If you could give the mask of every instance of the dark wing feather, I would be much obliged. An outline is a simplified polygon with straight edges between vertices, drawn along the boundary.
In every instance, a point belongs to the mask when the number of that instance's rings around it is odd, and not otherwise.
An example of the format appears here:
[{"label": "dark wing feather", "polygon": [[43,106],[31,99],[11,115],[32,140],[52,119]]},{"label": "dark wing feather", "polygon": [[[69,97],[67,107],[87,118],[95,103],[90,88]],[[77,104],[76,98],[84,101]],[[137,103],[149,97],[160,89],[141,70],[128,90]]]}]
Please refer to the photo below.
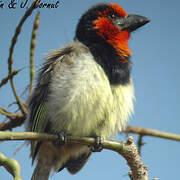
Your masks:
[{"label": "dark wing feather", "polygon": [[[57,61],[57,60],[62,58],[57,57],[49,58],[43,65],[43,66],[38,75],[38,79],[36,87],[33,92],[33,93],[30,98],[28,105],[29,113],[30,111],[29,118],[29,127],[30,131],[35,132],[40,132],[38,133],[45,132],[47,125],[48,121],[47,114],[47,105],[48,95],[50,91],[49,89],[49,85],[53,71],[54,68],[53,67]],[[41,142],[36,141],[32,141],[31,144],[31,150],[32,162],[33,162],[39,149]]]},{"label": "dark wing feather", "polygon": [[[72,45],[67,46],[62,49],[59,49],[54,51],[46,57],[46,62],[44,63],[42,68],[39,73],[37,81],[38,82],[34,91],[30,98],[28,105],[28,108],[30,113],[29,117],[28,130],[35,132],[45,132],[48,123],[47,112],[48,111],[47,106],[48,94],[50,93],[49,86],[52,77],[54,72],[58,69],[54,67],[59,67],[61,66],[56,66],[57,63],[61,63],[65,58],[67,62],[70,56],[71,58],[71,53],[76,51],[78,52],[80,48],[87,51],[87,49],[85,48],[81,48],[85,46],[80,45],[82,44],[74,46],[72,42]],[[41,142],[36,141],[32,141],[31,146],[31,152],[32,160],[33,162],[38,152]]]}]

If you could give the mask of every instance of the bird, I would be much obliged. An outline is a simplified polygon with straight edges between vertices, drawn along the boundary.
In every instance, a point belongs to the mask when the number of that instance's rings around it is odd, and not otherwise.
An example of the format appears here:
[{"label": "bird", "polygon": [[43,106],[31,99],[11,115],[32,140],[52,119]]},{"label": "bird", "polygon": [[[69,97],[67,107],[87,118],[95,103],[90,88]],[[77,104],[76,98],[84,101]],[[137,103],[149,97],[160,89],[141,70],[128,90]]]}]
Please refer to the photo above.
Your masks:
[{"label": "bird", "polygon": [[[132,32],[144,25],[150,21],[147,17],[133,14],[128,14],[118,3],[99,3],[89,8],[80,18],[76,27],[74,39],[67,45],[48,54],[38,73],[35,86],[32,95],[28,98],[27,103],[28,114],[25,123],[26,131],[41,133],[60,134],[75,137],[88,137],[109,139],[125,129],[126,124],[134,111],[134,99],[135,99],[133,83],[131,77],[131,70],[132,66],[131,57],[132,53],[128,45],[129,40]],[[65,167],[70,174],[75,174],[80,171],[89,159],[92,154],[92,148],[86,145],[65,143],[59,145],[54,142],[40,141],[31,141],[31,151],[32,163],[36,162],[36,166],[32,176],[31,180],[49,180],[50,173],[62,171]]]}]

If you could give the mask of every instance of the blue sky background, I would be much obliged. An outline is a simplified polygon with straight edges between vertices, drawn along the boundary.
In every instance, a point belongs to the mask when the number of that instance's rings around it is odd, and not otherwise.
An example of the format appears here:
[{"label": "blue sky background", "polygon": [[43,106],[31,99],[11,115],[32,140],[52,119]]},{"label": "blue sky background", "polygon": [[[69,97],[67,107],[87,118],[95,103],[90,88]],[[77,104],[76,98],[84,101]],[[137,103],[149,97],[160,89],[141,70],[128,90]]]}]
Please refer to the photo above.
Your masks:
[{"label": "blue sky background", "polygon": [[[167,0],[153,0],[149,1],[139,0],[117,0],[116,2],[123,6],[127,13],[143,15],[151,19],[150,23],[133,33],[129,44],[133,53],[132,59],[133,63],[132,77],[134,82],[136,96],[135,109],[135,113],[129,124],[180,134],[180,83],[179,79],[180,75],[180,60],[179,56],[180,48],[180,0],[175,0],[171,1]],[[61,47],[69,42],[73,39],[76,25],[81,15],[85,11],[92,5],[99,2],[109,2],[111,1],[83,0],[78,0],[74,1],[66,0],[60,0],[60,6],[56,9],[41,9],[40,22],[40,26],[37,38],[37,45],[35,55],[36,65],[37,69],[42,62],[42,58],[52,49]],[[178,179],[180,168],[179,164],[180,158],[179,154],[180,150],[180,142],[178,142],[149,137],[143,138],[146,143],[142,150],[142,157],[143,161],[148,168],[150,179],[157,177],[163,180]],[[105,180],[114,179],[129,180],[127,174],[129,170],[125,160],[116,153],[104,149],[101,153],[95,153],[81,172],[76,175],[72,176],[65,170],[58,174],[52,176],[51,180],[66,179],[80,180],[101,179]],[[0,9],[0,20],[1,24],[0,31],[0,79],[7,75],[7,65],[8,51],[10,44],[11,38],[17,25],[25,10],[18,7],[13,10],[7,8],[7,3],[11,0],[2,0],[5,4],[3,9]],[[29,70],[28,68],[30,40],[34,17],[37,11],[36,10],[23,26],[22,31],[15,48],[13,68],[24,68],[15,78],[16,87],[17,91],[22,92],[29,82]],[[25,146],[14,157],[13,153],[23,142],[18,141],[14,142],[6,142],[0,143],[0,151],[10,158],[14,158],[18,160],[21,166],[21,173],[23,180],[29,180],[33,171],[29,157],[29,147]],[[0,106],[5,107],[14,100],[9,84],[0,89]],[[13,178],[0,166],[0,179],[5,180],[10,180]],[[23,131],[23,127],[14,129],[17,131]],[[124,136],[119,136],[119,140],[124,140]],[[17,0],[19,6],[21,0]],[[28,7],[31,1],[29,0]],[[0,119],[3,120],[3,115]],[[50,1],[55,2],[55,0]]]}]

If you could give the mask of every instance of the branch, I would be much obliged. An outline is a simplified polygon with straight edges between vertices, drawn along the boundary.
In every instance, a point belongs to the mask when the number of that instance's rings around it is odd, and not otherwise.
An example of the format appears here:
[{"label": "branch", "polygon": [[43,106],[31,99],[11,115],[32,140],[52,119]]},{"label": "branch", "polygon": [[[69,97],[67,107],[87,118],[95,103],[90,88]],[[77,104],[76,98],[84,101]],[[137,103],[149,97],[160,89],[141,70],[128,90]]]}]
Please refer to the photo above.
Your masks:
[{"label": "branch", "polygon": [[0,166],[4,166],[4,167],[7,171],[13,175],[14,179],[15,180],[22,180],[20,176],[20,166],[18,162],[14,159],[6,158],[0,151]]},{"label": "branch", "polygon": [[10,118],[9,116],[10,121],[8,122],[4,122],[0,123],[0,131],[12,130],[14,128],[19,126],[23,124],[26,117],[25,115],[21,114],[16,114],[18,115]]},{"label": "branch", "polygon": [[13,113],[9,112],[6,110],[0,107],[0,113],[8,118],[12,119],[12,118],[16,117],[19,118],[23,115],[22,114],[18,113]]},{"label": "branch", "polygon": [[169,133],[156,130],[145,128],[137,126],[127,126],[126,131],[124,132],[129,133],[138,134],[144,136],[151,136],[158,137],[162,138],[167,139],[178,141],[180,141],[180,135]]},{"label": "branch", "polygon": [[7,76],[1,80],[0,84],[0,88],[1,87],[7,83],[9,79],[11,79],[21,70],[15,70],[11,73],[7,75],[9,76]]},{"label": "branch", "polygon": [[139,135],[138,142],[137,140],[138,151],[141,156],[141,150],[142,146],[146,143],[143,143],[143,135]]},{"label": "branch", "polygon": [[[104,140],[103,145],[104,148],[107,149],[117,152],[123,156],[127,161],[127,162],[131,169],[129,175],[131,179],[132,180],[148,180],[148,174],[147,169],[143,163],[139,155],[135,145],[132,137],[129,137],[127,141],[128,142],[119,142]],[[50,141],[54,141],[58,139],[58,135],[52,135],[43,133],[23,132],[0,132],[0,140],[29,140]],[[93,146],[95,142],[95,138],[90,138],[84,137],[86,138],[81,138],[69,137],[68,135],[67,139],[67,143],[73,143],[91,146]]]},{"label": "branch", "polygon": [[[20,34],[22,26],[27,18],[31,15],[32,11],[35,9],[36,5],[39,1],[40,0],[35,0],[32,4],[30,8],[26,11],[24,15],[20,21],[17,27],[16,28],[15,33],[11,41],[11,45],[9,50],[8,65],[8,72],[9,70],[8,74],[10,75],[13,71],[12,65],[13,63],[13,54],[15,45],[18,39],[18,35]],[[25,107],[21,102],[19,96],[18,96],[16,91],[15,88],[14,84],[13,77],[11,77],[10,80],[12,90],[19,107],[21,110],[23,114],[27,114],[27,111]]]},{"label": "branch", "polygon": [[29,94],[30,96],[33,88],[34,78],[35,73],[34,68],[34,53],[36,45],[36,41],[37,31],[39,26],[40,20],[39,22],[40,13],[38,12],[34,21],[33,29],[32,34],[31,40],[30,55],[30,85],[29,90]]}]

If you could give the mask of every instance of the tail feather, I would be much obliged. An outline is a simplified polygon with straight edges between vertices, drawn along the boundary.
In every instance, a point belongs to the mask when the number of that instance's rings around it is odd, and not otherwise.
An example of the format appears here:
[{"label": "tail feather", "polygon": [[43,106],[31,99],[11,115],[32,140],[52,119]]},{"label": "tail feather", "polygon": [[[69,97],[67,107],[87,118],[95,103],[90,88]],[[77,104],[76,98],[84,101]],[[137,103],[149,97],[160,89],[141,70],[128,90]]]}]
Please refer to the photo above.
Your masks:
[{"label": "tail feather", "polygon": [[80,156],[76,159],[72,159],[67,162],[66,166],[68,171],[72,174],[74,174],[80,171],[84,165],[85,165],[89,158],[91,154],[91,152],[87,153],[85,153]]},{"label": "tail feather", "polygon": [[41,161],[38,161],[37,165],[35,169],[31,178],[31,180],[48,180],[50,173],[51,167],[43,166],[43,162],[42,164]]},{"label": "tail feather", "polygon": [[39,149],[37,156],[37,164],[32,176],[31,180],[48,180],[51,171],[57,172],[60,171],[65,168],[72,174],[74,174],[81,170],[89,158],[91,154],[91,150],[90,148],[86,146],[69,144],[67,145],[63,145],[62,147],[58,148],[51,143],[45,142],[46,143],[42,143]]}]

